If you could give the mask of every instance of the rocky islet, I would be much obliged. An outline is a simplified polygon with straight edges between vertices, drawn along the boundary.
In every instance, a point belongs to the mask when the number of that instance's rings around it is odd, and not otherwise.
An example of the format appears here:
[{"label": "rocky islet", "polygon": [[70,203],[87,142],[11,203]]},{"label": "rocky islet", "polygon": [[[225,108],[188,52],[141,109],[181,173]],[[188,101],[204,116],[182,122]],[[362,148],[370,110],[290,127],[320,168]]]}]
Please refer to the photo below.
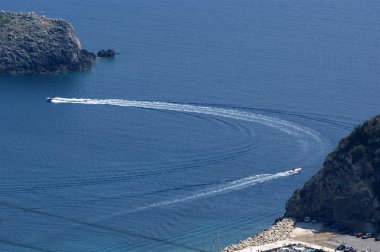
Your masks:
[{"label": "rocky islet", "polygon": [[[93,63],[96,58],[95,54],[82,48],[80,41],[76,35],[73,26],[61,19],[55,19],[49,18],[43,15],[39,16],[32,12],[28,13],[15,13],[2,11],[0,14],[0,74],[30,74],[53,73],[62,73],[72,71],[83,71],[91,69]],[[104,50],[106,56],[115,55],[114,50]]]}]

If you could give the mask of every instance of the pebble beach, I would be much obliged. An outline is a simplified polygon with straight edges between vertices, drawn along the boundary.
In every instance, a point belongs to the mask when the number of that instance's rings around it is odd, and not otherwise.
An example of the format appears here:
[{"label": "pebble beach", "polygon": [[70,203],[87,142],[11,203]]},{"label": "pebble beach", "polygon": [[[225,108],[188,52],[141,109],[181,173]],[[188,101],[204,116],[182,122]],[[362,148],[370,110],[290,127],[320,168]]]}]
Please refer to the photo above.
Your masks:
[{"label": "pebble beach", "polygon": [[352,235],[340,234],[334,230],[330,230],[323,227],[322,223],[311,223],[297,222],[293,219],[289,218],[284,218],[266,229],[253,236],[239,242],[239,243],[230,245],[223,249],[223,252],[233,252],[237,251],[242,252],[262,251],[273,250],[289,244],[300,244],[303,246],[311,248],[319,249],[330,252],[334,252],[336,247],[342,244],[349,247],[353,247],[357,252],[380,252],[380,242],[373,239],[365,239],[357,238]]}]

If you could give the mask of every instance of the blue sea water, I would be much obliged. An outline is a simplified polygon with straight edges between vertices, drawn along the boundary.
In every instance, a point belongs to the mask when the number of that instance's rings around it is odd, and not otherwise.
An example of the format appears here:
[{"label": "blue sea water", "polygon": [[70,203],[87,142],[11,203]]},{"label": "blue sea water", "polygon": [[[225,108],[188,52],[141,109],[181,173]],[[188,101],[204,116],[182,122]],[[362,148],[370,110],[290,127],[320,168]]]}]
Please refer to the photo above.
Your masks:
[{"label": "blue sea water", "polygon": [[[1,0],[1,9],[9,11],[32,11],[67,20],[74,26],[84,48],[94,51],[104,48],[112,48],[121,53],[113,60],[98,60],[90,72],[37,76],[0,76],[0,251],[215,251],[249,236],[271,224],[276,216],[283,215],[285,203],[295,189],[299,187],[321,167],[324,158],[353,127],[367,118],[379,113],[380,98],[380,1],[365,1],[241,0],[237,1],[131,0],[36,1],[24,0]],[[63,99],[57,103],[46,103],[47,96],[92,99],[88,100]],[[285,173],[293,167],[303,167],[302,173],[297,175]]]}]

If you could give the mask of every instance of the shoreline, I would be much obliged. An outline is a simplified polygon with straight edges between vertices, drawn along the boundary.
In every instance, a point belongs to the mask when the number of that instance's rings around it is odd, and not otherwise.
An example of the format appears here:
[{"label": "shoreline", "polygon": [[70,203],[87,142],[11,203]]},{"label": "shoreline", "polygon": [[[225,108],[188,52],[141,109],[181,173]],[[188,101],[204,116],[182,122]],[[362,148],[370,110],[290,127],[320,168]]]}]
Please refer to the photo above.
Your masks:
[{"label": "shoreline", "polygon": [[342,245],[352,247],[358,251],[373,251],[380,252],[380,241],[376,241],[373,239],[365,239],[357,238],[352,235],[340,234],[335,230],[324,228],[322,223],[313,223],[297,222],[293,219],[289,218],[284,218],[268,228],[245,240],[243,240],[236,244],[232,244],[223,249],[222,252],[250,252],[275,250],[283,246],[299,244],[306,247],[323,250],[329,252],[334,252],[337,246]]},{"label": "shoreline", "polygon": [[273,225],[251,237],[249,237],[245,240],[243,240],[236,244],[232,244],[228,246],[221,251],[228,252],[241,251],[247,248],[254,247],[259,247],[273,243],[283,241],[287,239],[290,235],[294,228],[295,224],[295,219],[291,218],[283,218],[273,224]]}]

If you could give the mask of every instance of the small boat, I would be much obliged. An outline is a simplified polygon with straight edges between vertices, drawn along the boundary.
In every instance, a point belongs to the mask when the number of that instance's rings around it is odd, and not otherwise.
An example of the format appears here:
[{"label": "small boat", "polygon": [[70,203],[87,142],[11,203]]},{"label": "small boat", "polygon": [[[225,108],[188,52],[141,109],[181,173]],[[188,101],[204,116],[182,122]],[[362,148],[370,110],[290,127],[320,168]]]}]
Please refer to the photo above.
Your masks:
[{"label": "small boat", "polygon": [[51,101],[55,98],[53,97],[47,97],[46,100],[48,102],[53,102]]},{"label": "small boat", "polygon": [[294,168],[292,168],[290,172],[296,174],[294,173],[299,173],[300,172],[302,168],[298,167]]}]

